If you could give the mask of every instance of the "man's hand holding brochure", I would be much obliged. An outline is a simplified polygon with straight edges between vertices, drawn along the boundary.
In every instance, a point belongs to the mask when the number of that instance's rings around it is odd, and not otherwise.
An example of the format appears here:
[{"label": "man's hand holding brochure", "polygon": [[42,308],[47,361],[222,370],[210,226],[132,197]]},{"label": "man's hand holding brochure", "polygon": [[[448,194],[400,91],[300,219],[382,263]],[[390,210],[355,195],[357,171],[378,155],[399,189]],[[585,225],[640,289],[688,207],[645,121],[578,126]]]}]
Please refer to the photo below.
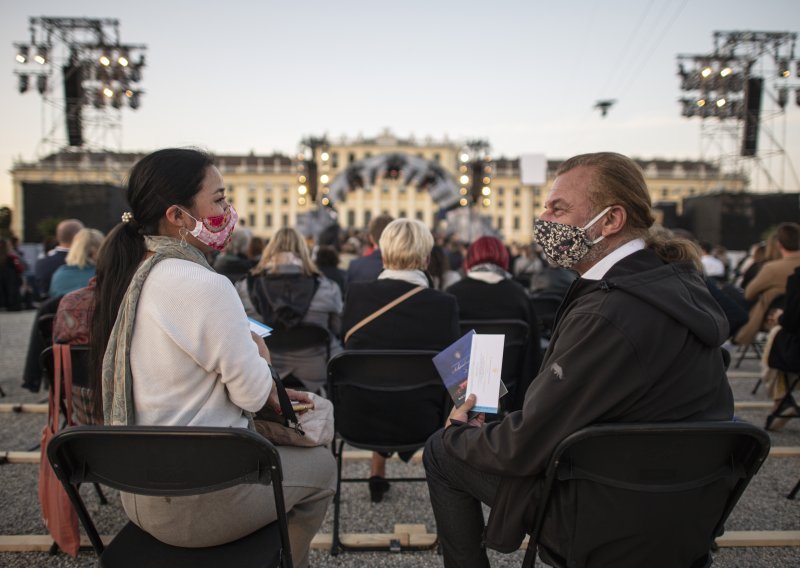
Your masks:
[{"label": "man's hand holding brochure", "polygon": [[455,406],[448,420],[448,425],[453,421],[466,422],[475,426],[481,426],[485,420],[484,412],[497,413],[499,408],[499,398],[508,391],[500,379],[502,366],[504,335],[477,334],[472,330],[433,358],[433,362],[454,402]]}]

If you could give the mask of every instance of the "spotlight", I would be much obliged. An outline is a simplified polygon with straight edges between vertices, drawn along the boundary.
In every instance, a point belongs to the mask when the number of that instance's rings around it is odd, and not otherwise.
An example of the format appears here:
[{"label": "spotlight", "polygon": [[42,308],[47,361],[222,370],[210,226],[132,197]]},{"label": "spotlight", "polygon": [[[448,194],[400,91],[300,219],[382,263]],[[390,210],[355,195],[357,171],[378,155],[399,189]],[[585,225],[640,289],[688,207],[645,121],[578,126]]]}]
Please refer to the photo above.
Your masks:
[{"label": "spotlight", "polygon": [[301,196],[301,197],[298,198],[298,204],[301,205],[301,206],[306,204],[306,198]]},{"label": "spotlight", "polygon": [[140,91],[134,91],[129,89],[124,93],[128,99],[129,106],[133,109],[137,109],[140,105]]},{"label": "spotlight", "polygon": [[301,174],[298,178],[298,181],[302,184],[304,184],[306,181],[306,176],[302,175]]},{"label": "spotlight", "polygon": [[491,191],[490,187],[486,186],[484,186],[481,191],[482,195],[487,196],[491,195]]},{"label": "spotlight", "polygon": [[469,177],[466,175],[461,175],[460,178],[460,182],[461,184],[465,184],[469,183]]},{"label": "spotlight", "polygon": [[778,60],[778,76],[784,78],[788,78],[791,74],[789,66],[789,61],[786,57]]},{"label": "spotlight", "polygon": [[720,72],[720,76],[724,78],[727,77],[733,73],[731,72],[733,72],[731,68],[726,66],[727,67],[723,68]]},{"label": "spotlight", "polygon": [[461,198],[459,202],[460,205],[463,206],[467,206],[468,202],[469,201],[465,198]]},{"label": "spotlight", "polygon": [[465,187],[461,187],[460,189],[460,193],[461,195],[465,195],[468,193],[468,189]]},{"label": "spotlight", "polygon": [[468,162],[470,157],[468,156],[470,155],[465,152],[460,154],[459,158],[462,163],[464,163]]},{"label": "spotlight", "polygon": [[467,172],[468,169],[466,165],[463,164],[459,166],[459,171],[463,173],[466,172]]},{"label": "spotlight", "polygon": [[482,201],[483,206],[485,207],[489,207],[491,204],[491,199],[490,199],[487,197],[485,197]]},{"label": "spotlight", "polygon": [[483,178],[483,183],[486,185],[490,184],[491,180],[489,176]]},{"label": "spotlight", "polygon": [[725,97],[721,98],[716,101],[716,105],[718,108],[722,108],[726,103],[727,102],[725,98],[723,98]]},{"label": "spotlight", "polygon": [[29,79],[28,75],[19,75],[18,84],[18,89],[20,93],[24,93],[28,90],[29,86]]},{"label": "spotlight", "polygon": [[111,63],[111,59],[109,57],[106,53],[102,53],[98,59],[99,63],[104,67],[108,67]]},{"label": "spotlight", "polygon": [[330,202],[329,198],[325,197],[321,200],[322,205],[326,206],[330,204]]},{"label": "spotlight", "polygon": [[28,61],[29,53],[29,47],[26,45],[19,45],[17,51],[16,58],[15,56],[17,62],[23,64]]},{"label": "spotlight", "polygon": [[712,71],[711,67],[707,66],[702,69],[701,74],[702,78],[707,78],[711,75],[713,71]]},{"label": "spotlight", "polygon": [[328,183],[330,178],[329,177],[327,174],[322,174],[320,177],[320,181],[322,184],[326,184]]},{"label": "spotlight", "polygon": [[800,88],[798,88],[795,90],[796,100],[796,105],[800,107]]},{"label": "spotlight", "polygon": [[301,185],[299,186],[298,187],[298,192],[300,195],[304,195],[307,194],[308,189],[307,188],[305,185]]},{"label": "spotlight", "polygon": [[126,67],[129,65],[129,61],[127,53],[128,52],[122,51],[118,54],[117,63],[122,67]]},{"label": "spotlight", "polygon": [[320,157],[322,161],[328,161],[330,156],[328,152],[322,152]]},{"label": "spotlight", "polygon": [[102,94],[107,98],[111,98],[115,95],[113,89],[108,86],[104,86],[102,89]]},{"label": "spotlight", "polygon": [[696,105],[699,107],[704,107],[706,103],[706,100],[704,99],[700,99],[696,101]]},{"label": "spotlight", "polygon": [[37,89],[40,94],[44,94],[47,90],[47,75],[37,75]]},{"label": "spotlight", "polygon": [[34,56],[34,61],[41,65],[43,65],[47,62],[48,58],[48,50],[47,46],[37,46],[37,53],[35,57]]},{"label": "spotlight", "polygon": [[122,104],[121,96],[119,92],[113,92],[113,94],[111,98],[111,106],[116,109],[120,109]]}]

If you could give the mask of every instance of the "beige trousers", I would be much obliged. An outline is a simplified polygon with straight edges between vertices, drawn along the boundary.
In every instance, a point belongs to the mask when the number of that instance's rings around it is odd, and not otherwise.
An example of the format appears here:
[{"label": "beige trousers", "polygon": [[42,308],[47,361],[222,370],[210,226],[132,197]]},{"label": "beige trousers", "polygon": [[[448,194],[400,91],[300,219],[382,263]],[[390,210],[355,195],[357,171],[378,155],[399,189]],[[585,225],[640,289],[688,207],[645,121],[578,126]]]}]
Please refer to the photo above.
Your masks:
[{"label": "beige trousers", "polygon": [[[277,519],[272,486],[246,484],[203,495],[169,498],[121,493],[122,503],[126,513],[132,522],[162,542],[180,547],[207,547],[230,542],[245,536]],[[319,529],[335,490],[336,480],[335,460],[327,447],[306,448],[282,446],[277,448],[280,454],[283,472],[283,488],[293,562],[297,568],[305,568],[308,563],[308,553],[311,541]]]}]

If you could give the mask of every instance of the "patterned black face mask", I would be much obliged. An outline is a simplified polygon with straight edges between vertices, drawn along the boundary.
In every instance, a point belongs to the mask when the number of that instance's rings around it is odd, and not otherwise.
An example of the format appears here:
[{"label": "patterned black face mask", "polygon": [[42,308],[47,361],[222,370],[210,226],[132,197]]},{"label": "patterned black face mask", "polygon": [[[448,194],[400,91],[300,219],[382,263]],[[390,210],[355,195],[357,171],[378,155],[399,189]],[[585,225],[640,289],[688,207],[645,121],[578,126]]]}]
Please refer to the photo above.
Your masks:
[{"label": "patterned black face mask", "polygon": [[555,222],[536,219],[534,226],[534,237],[550,260],[559,266],[569,269],[586,256],[592,246],[601,241],[605,237],[601,236],[594,240],[590,240],[585,232],[610,210],[611,206],[608,206],[583,227],[574,226]]}]

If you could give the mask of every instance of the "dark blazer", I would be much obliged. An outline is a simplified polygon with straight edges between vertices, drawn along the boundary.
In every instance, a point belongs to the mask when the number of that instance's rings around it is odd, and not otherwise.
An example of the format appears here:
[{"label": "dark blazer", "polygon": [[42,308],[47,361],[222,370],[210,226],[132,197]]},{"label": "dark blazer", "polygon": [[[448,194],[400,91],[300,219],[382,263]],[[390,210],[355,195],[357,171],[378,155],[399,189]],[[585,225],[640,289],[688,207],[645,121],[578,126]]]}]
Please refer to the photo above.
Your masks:
[{"label": "dark blazer", "polygon": [[39,294],[43,296],[47,295],[50,288],[50,282],[55,271],[61,266],[65,264],[65,260],[67,255],[67,251],[56,251],[36,261],[34,269],[35,278]]},{"label": "dark blazer", "polygon": [[351,261],[347,270],[347,285],[356,282],[371,282],[376,280],[383,269],[383,264],[380,249],[376,249],[368,255]]},{"label": "dark blazer", "polygon": [[525,355],[522,375],[513,408],[520,406],[528,386],[538,371],[541,363],[540,323],[538,318],[532,309],[530,301],[525,291],[519,283],[508,279],[493,284],[467,277],[450,286],[446,291],[456,297],[459,307],[460,320],[515,319],[525,321],[529,327],[529,345]]},{"label": "dark blazer", "polygon": [[790,373],[800,372],[800,267],[787,279],[784,311],[779,320],[781,328],[775,337],[768,358],[769,366]]},{"label": "dark blazer", "polygon": [[[356,331],[345,344],[345,349],[424,349],[441,350],[459,338],[458,306],[454,297],[443,292],[431,289],[424,289]],[[350,285],[342,317],[342,337],[346,335],[350,328],[374,312],[413,288],[413,284],[400,280],[384,279],[371,282],[361,282]]]}]

